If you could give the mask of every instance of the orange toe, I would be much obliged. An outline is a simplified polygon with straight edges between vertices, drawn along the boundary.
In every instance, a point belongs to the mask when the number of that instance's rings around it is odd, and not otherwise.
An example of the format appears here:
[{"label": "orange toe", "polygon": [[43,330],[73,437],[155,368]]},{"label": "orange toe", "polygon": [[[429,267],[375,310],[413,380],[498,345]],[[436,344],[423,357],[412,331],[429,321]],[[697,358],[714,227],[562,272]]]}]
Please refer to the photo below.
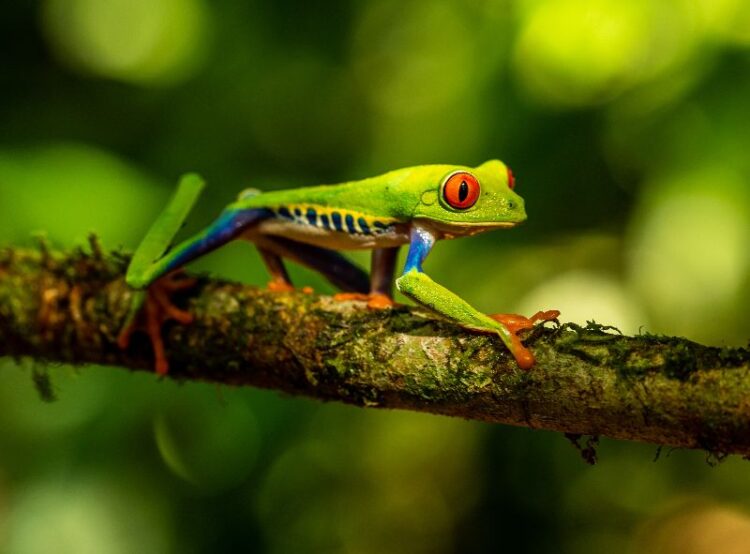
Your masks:
[{"label": "orange toe", "polygon": [[362,293],[348,293],[337,293],[333,295],[333,299],[337,301],[369,301],[369,295]]},{"label": "orange toe", "polygon": [[137,326],[135,322],[133,322],[126,327],[121,330],[117,338],[117,344],[120,349],[123,350],[127,349],[130,343],[131,337]]},{"label": "orange toe", "polygon": [[511,333],[515,334],[520,331],[533,327],[533,320],[517,314],[491,314],[488,316],[497,321],[507,328]]},{"label": "orange toe", "polygon": [[137,331],[143,331],[148,335],[153,351],[156,374],[163,375],[168,373],[169,365],[161,332],[163,324],[170,319],[182,324],[189,324],[194,320],[193,315],[187,311],[177,308],[172,302],[170,295],[176,291],[181,291],[195,285],[197,281],[193,279],[180,278],[174,274],[170,274],[155,282],[150,286],[142,309],[131,322],[120,333],[117,339],[118,347],[124,350],[128,348],[133,333]]},{"label": "orange toe", "polygon": [[158,302],[153,302],[147,301],[146,308],[146,331],[150,339],[155,357],[155,369],[157,374],[164,375],[168,372],[168,363],[165,351],[164,343],[161,334],[161,328],[164,321],[164,315],[159,313],[161,307]]},{"label": "orange toe", "polygon": [[531,369],[534,365],[536,361],[534,356],[529,349],[524,346],[520,346],[513,354],[519,366],[523,370],[527,370]]},{"label": "orange toe", "polygon": [[386,309],[394,307],[395,303],[392,298],[387,295],[379,293],[374,293],[369,296],[368,303],[368,308],[373,309]]},{"label": "orange toe", "polygon": [[[267,290],[274,292],[293,292],[297,291],[297,289],[291,284],[284,281],[271,280],[267,285]],[[303,294],[313,294],[314,290],[312,287],[306,286],[299,289]]]},{"label": "orange toe", "polygon": [[554,320],[558,318],[561,313],[557,310],[550,310],[546,311],[540,311],[529,318],[516,314],[492,314],[488,316],[502,324],[512,334],[511,343],[511,352],[514,356],[520,368],[526,370],[530,369],[535,363],[535,359],[530,350],[523,345],[520,339],[517,335],[520,331],[533,328],[535,322],[544,322]]},{"label": "orange toe", "polygon": [[186,290],[192,288],[198,283],[198,279],[184,276],[178,272],[171,274],[164,278],[160,284],[162,289],[168,292],[174,292]]},{"label": "orange toe", "polygon": [[555,320],[559,317],[561,312],[558,310],[549,310],[545,311],[539,311],[530,318],[529,318],[531,322],[537,322],[541,321],[543,322]]},{"label": "orange toe", "polygon": [[295,290],[294,286],[290,284],[283,281],[274,281],[269,282],[267,286],[267,290],[274,292],[292,292]]},{"label": "orange toe", "polygon": [[369,309],[386,309],[395,306],[395,302],[387,295],[380,293],[364,294],[366,293],[338,293],[333,295],[333,299],[337,301],[359,301],[366,302]]},{"label": "orange toe", "polygon": [[173,304],[166,291],[162,289],[155,289],[153,292],[153,298],[158,303],[159,307],[163,313],[161,317],[174,320],[182,324],[191,324],[194,318],[188,311],[179,309]]}]

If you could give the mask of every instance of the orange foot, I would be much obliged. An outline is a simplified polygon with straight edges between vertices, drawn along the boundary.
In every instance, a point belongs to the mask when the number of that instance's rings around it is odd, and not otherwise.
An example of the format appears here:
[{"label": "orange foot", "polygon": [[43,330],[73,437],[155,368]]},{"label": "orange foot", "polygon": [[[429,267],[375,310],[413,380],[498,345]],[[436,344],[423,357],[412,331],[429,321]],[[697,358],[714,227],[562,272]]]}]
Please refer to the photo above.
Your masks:
[{"label": "orange foot", "polygon": [[385,309],[394,307],[397,304],[388,296],[381,293],[372,293],[368,294],[360,293],[339,293],[334,295],[333,296],[334,300],[341,301],[350,301],[354,300],[367,302],[367,307],[370,309]]},{"label": "orange foot", "polygon": [[137,331],[144,331],[148,334],[154,353],[156,373],[160,375],[167,374],[169,366],[160,329],[167,320],[174,320],[182,324],[190,324],[193,320],[193,316],[188,312],[175,307],[170,298],[172,293],[192,288],[196,283],[196,279],[183,277],[178,273],[172,273],[156,281],[148,288],[147,295],[143,309],[129,325],[122,330],[118,338],[118,346],[123,350],[128,348],[132,334]]},{"label": "orange foot", "polygon": [[[267,285],[267,290],[274,292],[293,292],[297,290],[294,286],[284,281],[271,280]],[[300,289],[302,293],[307,294],[313,294],[314,291],[312,287],[306,286]]]},{"label": "orange foot", "polygon": [[271,280],[267,285],[267,290],[274,292],[292,292],[295,290],[294,286],[282,280]]},{"label": "orange foot", "polygon": [[561,313],[557,310],[550,310],[546,311],[540,311],[529,318],[516,314],[489,314],[490,317],[503,325],[511,334],[512,347],[511,350],[518,364],[522,369],[527,370],[531,368],[535,362],[535,358],[528,348],[523,345],[520,339],[516,334],[521,331],[532,328],[536,322],[544,322],[553,320],[558,318]]}]

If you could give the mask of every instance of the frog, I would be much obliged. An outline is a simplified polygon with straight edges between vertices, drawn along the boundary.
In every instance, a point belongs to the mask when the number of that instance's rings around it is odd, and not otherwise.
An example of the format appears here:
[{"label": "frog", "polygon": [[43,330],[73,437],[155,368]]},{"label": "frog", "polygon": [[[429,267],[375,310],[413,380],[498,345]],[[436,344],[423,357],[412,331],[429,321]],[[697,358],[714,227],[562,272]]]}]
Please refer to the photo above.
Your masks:
[{"label": "frog", "polygon": [[[169,320],[189,325],[193,315],[173,304],[171,296],[178,291],[193,286],[194,280],[181,275],[184,266],[229,242],[242,239],[255,245],[270,275],[268,290],[284,294],[295,290],[284,260],[296,262],[317,272],[341,291],[332,297],[338,301],[365,302],[367,309],[384,310],[394,307],[393,287],[409,299],[470,331],[497,336],[523,371],[531,369],[536,360],[519,336],[519,332],[558,318],[559,310],[542,310],[530,317],[513,314],[484,314],[458,295],[433,280],[422,267],[437,241],[470,237],[484,232],[515,227],[527,220],[524,200],[517,192],[513,171],[499,160],[491,160],[474,167],[444,164],[422,165],[395,170],[373,177],[342,183],[263,192],[254,188],[246,189],[200,232],[170,248],[172,242],[206,185],[196,173],[183,176],[173,198],[155,222],[129,262],[126,284],[137,292],[127,321],[117,339],[120,347],[127,350],[133,332],[146,330],[153,348],[156,373],[166,375],[169,365],[161,332],[162,325]],[[371,270],[369,275],[341,253],[352,250],[371,250]],[[398,252],[405,245],[408,249],[403,269],[396,279]]]}]

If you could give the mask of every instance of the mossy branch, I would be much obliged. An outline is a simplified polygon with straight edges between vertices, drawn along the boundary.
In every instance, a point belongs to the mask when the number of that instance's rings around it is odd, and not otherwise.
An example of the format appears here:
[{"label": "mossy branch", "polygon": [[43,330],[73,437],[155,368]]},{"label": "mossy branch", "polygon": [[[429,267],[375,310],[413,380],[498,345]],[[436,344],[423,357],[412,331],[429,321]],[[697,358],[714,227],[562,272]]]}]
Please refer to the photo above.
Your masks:
[{"label": "mossy branch", "polygon": [[[649,336],[626,337],[598,324],[537,327],[525,338],[538,360],[531,372],[520,371],[500,340],[472,333],[417,308],[402,307],[386,311],[369,311],[360,303],[336,303],[328,297],[295,293],[273,293],[237,284],[205,279],[181,299],[197,317],[191,326],[168,325],[164,332],[171,365],[169,378],[255,386],[365,406],[417,410],[486,421],[561,431],[571,435],[599,435],[650,442],[673,447],[701,448],[717,454],[736,453],[750,455],[750,352],[746,349],[705,347],[680,338]],[[114,344],[128,309],[131,293],[122,280],[128,257],[104,253],[92,242],[91,252],[78,251],[67,253],[8,249],[0,253],[0,356],[31,357],[38,361],[114,365],[133,370],[151,370],[151,352],[146,339],[135,340],[126,353]]]}]

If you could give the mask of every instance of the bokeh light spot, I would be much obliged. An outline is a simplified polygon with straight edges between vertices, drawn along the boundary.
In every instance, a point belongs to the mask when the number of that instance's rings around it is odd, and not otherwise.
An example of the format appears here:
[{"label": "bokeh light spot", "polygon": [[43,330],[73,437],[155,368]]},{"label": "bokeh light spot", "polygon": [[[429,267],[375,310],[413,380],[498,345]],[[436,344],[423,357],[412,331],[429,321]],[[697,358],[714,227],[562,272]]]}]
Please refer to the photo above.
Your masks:
[{"label": "bokeh light spot", "polygon": [[620,2],[616,0],[551,0],[540,4],[532,11],[520,32],[515,51],[516,68],[528,90],[541,99],[560,104],[583,105],[609,99],[624,89],[632,79],[647,39],[645,33],[648,26],[641,2]]},{"label": "bokeh light spot", "polygon": [[370,99],[376,110],[389,114],[401,114],[431,111],[445,106],[476,85],[477,65],[481,59],[477,54],[477,34],[468,23],[465,12],[446,0],[404,2],[392,1],[369,3],[355,29],[353,53],[356,75],[363,91]]},{"label": "bokeh light spot", "polygon": [[694,172],[674,179],[648,185],[654,192],[647,196],[633,227],[630,261],[630,270],[634,285],[642,296],[657,324],[656,331],[671,334],[686,335],[696,340],[713,341],[725,336],[724,329],[729,325],[721,325],[719,321],[738,309],[737,301],[750,264],[750,209],[742,180],[717,168],[701,172]]},{"label": "bokeh light spot", "polygon": [[693,10],[677,1],[659,3],[642,0],[623,2],[616,0],[549,0],[536,4],[527,14],[519,33],[514,52],[515,67],[526,90],[542,102],[557,106],[584,106],[602,103],[614,98],[634,86],[682,65],[692,52],[702,32]]},{"label": "bokeh light spot", "polygon": [[735,506],[718,504],[708,499],[697,499],[693,498],[676,502],[666,510],[646,521],[637,534],[632,552],[640,552],[644,554],[713,554],[719,552],[723,554],[745,554],[750,544],[750,517],[746,511]]},{"label": "bokeh light spot", "polygon": [[157,447],[166,465],[177,475],[204,491],[211,492],[221,490],[242,482],[253,470],[258,453],[260,437],[256,419],[249,407],[237,398],[223,406],[209,396],[203,403],[199,400],[176,404],[156,417],[154,421],[154,434]]},{"label": "bokeh light spot", "polygon": [[67,64],[81,71],[108,78],[146,85],[165,84],[183,80],[195,72],[207,46],[208,12],[202,0],[47,0],[43,10],[44,28],[54,54]]},{"label": "bokeh light spot", "polygon": [[356,412],[349,408],[340,407],[322,411],[307,434],[308,439],[291,447],[274,462],[256,498],[257,511],[272,552],[339,552],[411,554],[451,552],[456,525],[477,501],[477,427],[465,422],[405,412],[384,413]]},{"label": "bokeh light spot", "polygon": [[561,311],[561,321],[569,321],[584,325],[589,320],[618,327],[624,333],[636,333],[646,320],[642,311],[633,298],[618,281],[606,275],[587,271],[570,271],[543,283],[526,295],[522,300],[517,311],[529,315],[541,309],[557,309]]},{"label": "bokeh light spot", "polygon": [[33,484],[14,498],[6,529],[8,537],[7,552],[18,554],[54,553],[59,554],[97,554],[156,553],[170,551],[171,536],[161,506],[147,491],[131,483],[126,485],[103,479],[89,478],[69,481],[41,480]]},{"label": "bokeh light spot", "polygon": [[745,0],[692,0],[699,12],[708,31],[720,40],[744,46],[750,46],[750,3]]},{"label": "bokeh light spot", "polygon": [[12,198],[12,203],[0,202],[0,236],[21,242],[30,240],[32,232],[44,231],[51,241],[66,244],[85,240],[87,234],[93,231],[108,244],[136,244],[142,236],[143,230],[156,215],[163,199],[151,193],[156,184],[154,180],[116,155],[88,145],[64,143],[43,147],[0,151],[0,198]]},{"label": "bokeh light spot", "polygon": [[93,372],[85,379],[81,378],[69,369],[59,369],[49,374],[55,394],[65,396],[66,402],[40,403],[39,394],[32,382],[30,364],[24,364],[21,368],[13,367],[11,360],[0,359],[0,403],[3,407],[0,417],[0,426],[8,429],[5,434],[16,433],[28,440],[48,440],[57,435],[75,434],[105,412],[107,395],[110,391],[110,382],[104,372]]}]

